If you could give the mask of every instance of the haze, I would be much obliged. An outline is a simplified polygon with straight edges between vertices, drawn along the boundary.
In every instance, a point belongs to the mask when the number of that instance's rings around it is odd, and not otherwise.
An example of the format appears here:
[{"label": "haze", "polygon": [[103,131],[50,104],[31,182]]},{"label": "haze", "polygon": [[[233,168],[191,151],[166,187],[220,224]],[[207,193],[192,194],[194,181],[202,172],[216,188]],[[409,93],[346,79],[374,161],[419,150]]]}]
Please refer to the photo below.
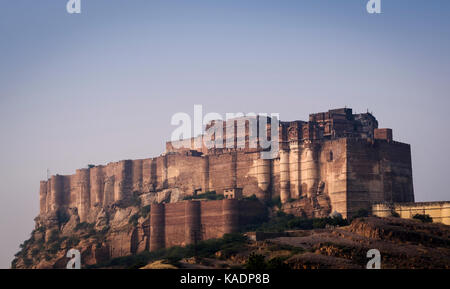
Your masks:
[{"label": "haze", "polygon": [[160,154],[175,127],[170,124],[172,114],[185,111],[193,116],[194,104],[203,104],[204,113],[255,112],[279,113],[281,120],[307,120],[310,113],[348,106],[359,112],[372,111],[381,126],[393,128],[395,140],[412,144],[414,186],[416,201],[449,200],[447,168],[450,161],[448,146],[450,71],[450,1],[402,0],[382,0],[382,14],[372,16],[366,12],[366,0],[335,1],[331,0],[284,1],[246,0],[208,1],[82,0],[82,15],[66,14],[66,1],[42,0],[37,1],[5,0],[0,7],[0,267],[8,269],[20,243],[29,238],[39,206],[39,181],[46,178],[48,168],[52,174],[71,174],[88,164],[105,164],[112,161],[152,157]]}]

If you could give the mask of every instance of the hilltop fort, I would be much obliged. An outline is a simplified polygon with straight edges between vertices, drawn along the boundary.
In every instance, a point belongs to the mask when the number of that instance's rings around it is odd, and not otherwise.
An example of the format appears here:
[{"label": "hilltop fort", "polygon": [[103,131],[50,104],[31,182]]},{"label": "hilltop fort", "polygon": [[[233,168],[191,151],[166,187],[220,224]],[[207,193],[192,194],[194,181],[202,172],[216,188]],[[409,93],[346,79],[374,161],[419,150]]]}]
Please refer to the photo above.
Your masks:
[{"label": "hilltop fort", "polygon": [[[234,146],[227,145],[211,147],[205,146],[205,135],[179,141],[167,142],[165,153],[157,157],[138,160],[126,160],[77,170],[74,175],[55,175],[40,183],[40,213],[36,220],[36,228],[32,236],[33,241],[50,244],[59,238],[75,240],[74,244],[83,247],[83,257],[86,263],[91,264],[117,257],[179,245],[185,245],[239,231],[246,225],[259,222],[262,216],[267,215],[267,208],[278,202],[278,210],[301,217],[310,218],[322,218],[337,213],[345,218],[350,218],[362,209],[370,211],[375,204],[390,203],[414,203],[410,144],[394,141],[392,130],[387,128],[378,128],[378,122],[371,113],[353,114],[352,109],[344,108],[310,115],[308,121],[278,121],[278,153],[272,158],[262,158],[260,153],[266,149],[251,137],[250,118],[233,119],[223,122],[223,142],[231,140]],[[39,257],[33,266],[39,268],[54,267],[66,257],[55,247],[53,251],[58,257]],[[25,263],[31,258],[22,256],[14,262],[16,266],[28,267]],[[272,134],[271,124],[267,123],[267,136]],[[205,200],[200,198],[213,195],[215,200]],[[226,134],[231,126],[233,134]],[[261,126],[260,120],[256,117],[257,125]],[[384,207],[377,206],[385,214]],[[212,135],[217,144],[217,135]]]},{"label": "hilltop fort", "polygon": [[371,113],[353,114],[351,109],[345,108],[310,115],[309,121],[280,122],[279,135],[279,157],[264,160],[260,156],[261,147],[250,148],[248,122],[244,122],[245,130],[238,130],[238,121],[232,120],[236,132],[243,131],[243,135],[235,134],[235,141],[246,140],[246,146],[238,148],[205,148],[195,149],[194,145],[201,136],[190,140],[192,148],[184,146],[177,150],[172,142],[167,142],[165,153],[158,157],[140,160],[128,160],[77,170],[74,175],[66,176],[56,175],[40,183],[40,214],[44,215],[61,209],[76,208],[81,222],[95,220],[99,209],[111,205],[136,193],[148,204],[164,200],[174,202],[186,196],[213,191],[222,195],[236,192],[236,198],[255,196],[262,201],[280,197],[283,204],[291,203],[290,210],[310,217],[327,215],[334,210],[348,218],[361,208],[369,209],[373,203],[388,202],[414,202],[410,145],[394,141],[391,129],[379,128],[376,118]]}]

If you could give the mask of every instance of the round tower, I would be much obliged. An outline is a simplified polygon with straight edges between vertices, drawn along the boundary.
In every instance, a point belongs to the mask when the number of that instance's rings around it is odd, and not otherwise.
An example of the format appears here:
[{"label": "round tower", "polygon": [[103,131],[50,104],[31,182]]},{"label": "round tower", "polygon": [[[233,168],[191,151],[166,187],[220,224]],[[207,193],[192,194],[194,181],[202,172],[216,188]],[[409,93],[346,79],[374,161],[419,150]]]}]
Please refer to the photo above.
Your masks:
[{"label": "round tower", "polygon": [[289,200],[290,196],[290,186],[289,165],[289,151],[285,150],[280,150],[280,170],[279,168],[280,174],[280,198],[282,203],[286,203]]},{"label": "round tower", "polygon": [[98,166],[90,169],[90,173],[91,197],[91,206],[93,206],[97,204],[103,204],[103,191],[104,187],[103,172],[102,167]]},{"label": "round tower", "polygon": [[299,152],[300,152],[299,144],[297,140],[290,142],[290,150],[289,163],[290,169],[289,167],[290,185],[290,197],[293,198],[298,198],[300,195],[301,188],[300,179],[300,156]]},{"label": "round tower", "polygon": [[150,251],[154,251],[165,248],[165,204],[151,204],[150,223]]},{"label": "round tower", "polygon": [[124,160],[117,163],[115,175],[115,179],[114,200],[119,201],[124,199],[128,195],[126,194],[131,194],[132,186],[132,160]]},{"label": "round tower", "polygon": [[51,191],[50,206],[49,206],[51,211],[55,211],[59,209],[60,208],[62,204],[63,192],[64,189],[63,176],[57,175],[51,177]]},{"label": "round tower", "polygon": [[132,163],[132,192],[142,192],[143,188],[143,160],[133,160]]},{"label": "round tower", "polygon": [[306,195],[309,198],[313,196],[317,192],[317,188],[319,179],[319,167],[316,153],[313,146],[311,144],[307,144],[304,148],[302,155],[301,168],[302,195]]},{"label": "round tower", "polygon": [[115,177],[113,176],[109,176],[111,177],[105,177],[104,183],[103,200],[103,206],[107,206],[113,203],[114,202],[115,184]]},{"label": "round tower", "polygon": [[51,190],[52,192],[51,183],[51,178],[47,180],[47,188],[46,205],[46,212],[50,212],[52,209],[51,203],[52,195]]},{"label": "round tower", "polygon": [[201,222],[201,209],[199,201],[187,201],[185,205],[185,245],[194,244],[202,239]]},{"label": "round tower", "polygon": [[40,214],[45,214],[47,211],[47,181],[41,181],[40,184],[40,194],[39,192],[40,200]]},{"label": "round tower", "polygon": [[85,222],[88,216],[90,207],[90,169],[78,169],[76,172],[77,179],[78,193],[78,202],[77,200],[78,208],[78,213],[80,218],[80,222]]},{"label": "round tower", "polygon": [[271,176],[271,160],[269,159],[258,159],[257,162],[257,177],[258,187],[261,191],[260,196],[257,197],[262,200],[266,200],[270,197],[269,193],[269,189]]},{"label": "round tower", "polygon": [[209,191],[209,156],[207,155],[202,157],[202,192],[204,193]]},{"label": "round tower", "polygon": [[237,232],[239,229],[239,204],[238,200],[234,199],[225,199],[223,200],[222,201],[222,206],[223,226],[223,230],[224,234]]}]

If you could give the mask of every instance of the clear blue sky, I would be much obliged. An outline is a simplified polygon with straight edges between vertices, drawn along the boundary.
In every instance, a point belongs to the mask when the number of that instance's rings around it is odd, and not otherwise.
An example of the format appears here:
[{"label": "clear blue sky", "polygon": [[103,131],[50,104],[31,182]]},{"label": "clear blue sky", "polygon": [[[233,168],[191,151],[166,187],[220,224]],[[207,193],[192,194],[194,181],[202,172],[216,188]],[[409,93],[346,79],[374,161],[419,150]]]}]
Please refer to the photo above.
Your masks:
[{"label": "clear blue sky", "polygon": [[209,0],[205,1],[97,0],[82,0],[82,15],[70,15],[65,12],[66,0],[0,0],[0,267],[8,268],[19,244],[29,237],[38,211],[39,180],[45,179],[47,167],[53,173],[68,174],[88,164],[103,164],[112,161],[156,156],[164,150],[164,144],[174,128],[170,124],[170,117],[177,112],[193,113],[193,104],[202,104],[207,112],[278,112],[282,120],[307,119],[309,113],[347,106],[358,112],[373,111],[381,127],[393,127],[395,139],[412,144],[415,193],[417,201],[449,200],[447,169],[450,163],[449,145],[450,63],[450,0],[382,0],[382,15],[370,15],[365,11],[366,0],[305,0]]}]

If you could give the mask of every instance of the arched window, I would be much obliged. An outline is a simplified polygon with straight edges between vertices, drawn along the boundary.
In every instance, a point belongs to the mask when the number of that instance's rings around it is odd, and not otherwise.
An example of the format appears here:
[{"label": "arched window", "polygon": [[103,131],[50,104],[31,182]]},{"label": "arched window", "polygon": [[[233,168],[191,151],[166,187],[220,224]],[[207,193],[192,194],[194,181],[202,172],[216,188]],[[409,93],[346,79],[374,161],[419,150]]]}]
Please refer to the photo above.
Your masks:
[{"label": "arched window", "polygon": [[333,153],[331,150],[329,153],[328,160],[329,162],[333,161]]}]

